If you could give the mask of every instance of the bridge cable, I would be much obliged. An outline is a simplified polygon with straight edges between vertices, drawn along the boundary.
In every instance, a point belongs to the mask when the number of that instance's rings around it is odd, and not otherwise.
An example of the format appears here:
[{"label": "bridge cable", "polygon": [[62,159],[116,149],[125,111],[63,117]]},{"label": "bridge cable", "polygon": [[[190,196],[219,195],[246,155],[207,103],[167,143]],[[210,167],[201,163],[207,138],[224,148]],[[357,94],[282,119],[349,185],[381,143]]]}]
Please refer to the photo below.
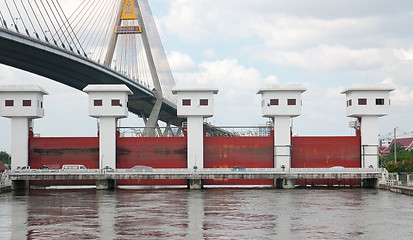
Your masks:
[{"label": "bridge cable", "polygon": [[38,23],[41,30],[42,31],[45,38],[45,41],[48,42],[49,42],[45,32],[35,12],[29,0],[28,2],[30,7],[32,11],[34,16],[35,16],[36,20]]},{"label": "bridge cable", "polygon": [[[57,35],[59,38],[59,39],[61,42],[63,48],[66,49],[65,45],[64,44],[64,43],[59,36],[58,31],[55,26],[52,19],[49,14],[47,10],[45,9],[50,21],[51,21],[52,24],[55,30],[55,34],[53,35]],[[49,7],[52,14],[58,25],[59,25],[58,19],[56,17],[52,8],[49,3],[49,1],[46,1],[46,2]],[[66,39],[68,38],[62,33],[63,36],[67,43],[70,42]],[[43,4],[42,0],[40,0],[42,4]],[[69,48],[70,50],[70,45]]]},{"label": "bridge cable", "polygon": [[[116,10],[115,5],[116,7],[116,1],[113,7],[111,8],[110,9],[111,5],[109,4],[107,5],[108,9],[104,11],[106,16],[107,15],[109,16],[106,20],[110,23],[112,21],[116,21],[111,19],[116,17],[115,14]],[[107,46],[109,43],[108,44],[109,38],[109,33],[113,30],[108,27],[107,26],[106,29],[102,35],[102,39],[100,42],[99,40],[100,46]],[[104,59],[107,51],[107,47],[105,50],[106,50],[105,52],[103,47],[101,47],[97,55],[99,59],[102,58]],[[112,11],[111,13],[109,10],[112,9]],[[103,26],[104,25],[102,22],[101,26]],[[105,23],[105,26],[108,24],[106,23]],[[109,1],[108,3],[110,3]]]},{"label": "bridge cable", "polygon": [[[47,23],[39,6],[35,0],[34,1],[38,9],[47,28],[48,29],[44,32],[49,32],[51,36],[51,40],[53,40],[53,41],[56,46],[58,46],[57,42],[56,41],[53,37],[51,31],[50,33],[50,28]],[[45,36],[46,38],[46,35]]]},{"label": "bridge cable", "polygon": [[[30,17],[29,16],[28,12],[27,11],[25,5],[24,5],[22,0],[20,0],[21,3],[25,11],[31,25],[33,27],[34,33],[37,38],[38,39],[40,40],[38,33],[37,33],[33,23]],[[29,0],[28,2],[30,3]]]},{"label": "bridge cable", "polygon": [[[55,26],[45,6],[46,5],[44,5],[42,0],[39,0],[42,5],[45,12],[49,19],[51,24],[54,29],[55,33],[54,35],[52,33],[51,36],[52,34],[52,39],[53,39],[56,46],[58,46],[57,42],[56,42],[54,37],[56,35],[57,31]],[[59,34],[57,34],[57,36],[61,43],[63,43],[63,41],[61,39]],[[65,48],[63,44],[62,46],[64,48]],[[50,29],[49,30],[50,32]]]},{"label": "bridge cable", "polygon": [[[84,55],[85,53],[85,52],[81,44],[74,31],[74,30],[71,25],[62,8],[58,0],[57,3],[61,10],[68,24],[74,35],[76,40],[77,40],[78,45],[79,45],[81,51],[82,49],[83,53]],[[79,56],[81,53],[79,52],[79,48],[77,48]],[[76,47],[76,43],[74,43],[75,45]]]},{"label": "bridge cable", "polygon": [[[90,9],[91,12],[94,11],[97,5],[98,4],[94,4],[94,6],[92,9],[90,5],[85,13],[87,16],[85,20],[80,27],[81,29],[85,29],[83,30],[81,38],[85,32],[87,30],[86,26],[85,28],[83,27],[89,19],[89,17],[95,16],[91,14],[87,14],[87,13]],[[84,39],[88,42],[84,42],[84,45],[86,49],[89,49],[90,38],[92,38],[93,37],[89,37],[89,33],[90,35],[92,31],[87,31],[85,38]],[[95,11],[95,15],[96,14],[97,11]],[[83,20],[83,17],[82,18]]]},{"label": "bridge cable", "polygon": [[11,12],[6,0],[4,1],[6,5],[6,6],[11,17],[15,28],[18,33],[19,33],[18,27],[15,21],[14,22],[14,18]]},{"label": "bridge cable", "polygon": [[[98,9],[99,10],[94,12],[96,13],[93,17],[93,19],[91,19],[93,22],[92,28],[93,28],[97,25],[99,27],[100,27],[98,32],[100,33],[103,31],[101,30],[103,23],[102,25],[102,21],[106,18],[104,18],[104,15],[106,15],[106,11],[105,8],[109,6],[110,5],[103,5],[103,7]],[[99,44],[104,36],[101,35],[103,34],[96,34],[91,43],[91,46],[101,46]],[[98,54],[94,54],[96,55],[96,61],[99,61],[99,57]],[[101,14],[97,14],[98,11]],[[96,45],[95,44],[96,42]]]},{"label": "bridge cable", "polygon": [[1,21],[2,25],[7,29],[8,29],[7,24],[3,15],[1,11],[0,10]]},{"label": "bridge cable", "polygon": [[24,20],[21,15],[19,9],[16,4],[15,0],[13,0],[14,5],[20,18],[21,22],[22,22],[25,29],[26,34],[29,36],[30,36],[29,32],[25,24]]},{"label": "bridge cable", "polygon": [[[83,17],[87,14],[81,15],[83,9],[86,9],[86,7],[89,2],[90,1],[83,1],[75,11],[75,12],[73,12],[71,16],[68,17],[69,21],[74,15],[74,17],[72,21],[75,24],[73,28],[75,32],[80,22],[81,24],[82,22]],[[83,24],[78,30],[83,32],[80,32],[78,32],[78,39],[82,39],[83,34],[86,30],[86,28],[83,28],[83,31],[82,30],[82,28]],[[87,48],[85,52],[84,48],[82,47],[84,52],[83,52],[85,57],[88,58],[88,54],[87,53],[86,54]],[[77,20],[80,15],[81,17],[77,22]],[[85,2],[85,6],[83,8],[82,6]],[[76,11],[77,13],[78,11],[77,15],[75,17],[74,14],[75,16]],[[90,10],[89,9],[88,7],[86,11]],[[80,10],[78,13],[79,8]],[[83,23],[85,23],[84,21]],[[80,37],[79,35],[80,33]]]},{"label": "bridge cable", "polygon": [[[74,52],[73,51],[73,47],[72,49],[71,43],[74,43],[73,38],[68,30],[68,28],[66,26],[66,22],[62,17],[58,10],[58,9],[54,3],[54,1],[52,0],[51,2],[56,10],[57,14],[62,22],[62,24],[59,29],[60,31],[63,27],[65,31],[62,30],[62,35],[66,37],[65,38],[68,44],[70,51]],[[65,34],[65,32],[68,32],[68,37],[69,37],[71,41],[68,40]],[[56,19],[56,17],[53,12],[53,15]],[[49,6],[51,7],[50,4]],[[76,44],[75,47],[76,49]]]}]

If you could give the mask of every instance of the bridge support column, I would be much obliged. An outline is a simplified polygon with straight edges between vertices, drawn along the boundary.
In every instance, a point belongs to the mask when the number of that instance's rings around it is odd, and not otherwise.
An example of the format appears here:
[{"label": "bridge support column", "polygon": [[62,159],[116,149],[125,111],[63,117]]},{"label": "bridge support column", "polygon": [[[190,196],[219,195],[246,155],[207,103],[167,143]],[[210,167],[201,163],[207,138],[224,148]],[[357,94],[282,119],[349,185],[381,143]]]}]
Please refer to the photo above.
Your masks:
[{"label": "bridge support column", "polygon": [[295,187],[295,179],[292,179],[283,178],[279,179],[275,179],[275,187],[281,189],[294,189]]},{"label": "bridge support column", "polygon": [[363,179],[363,187],[366,188],[379,188],[379,183],[378,179],[374,178],[370,178],[366,179]]},{"label": "bridge support column", "polygon": [[203,179],[187,179],[187,188],[193,190],[198,190],[203,189]]},{"label": "bridge support column", "polygon": [[114,189],[116,185],[116,180],[112,179],[97,179],[96,182],[96,189],[99,190],[103,190]]},{"label": "bridge support column", "polygon": [[12,190],[17,190],[28,189],[29,187],[29,181],[27,180],[13,180],[11,186]]}]

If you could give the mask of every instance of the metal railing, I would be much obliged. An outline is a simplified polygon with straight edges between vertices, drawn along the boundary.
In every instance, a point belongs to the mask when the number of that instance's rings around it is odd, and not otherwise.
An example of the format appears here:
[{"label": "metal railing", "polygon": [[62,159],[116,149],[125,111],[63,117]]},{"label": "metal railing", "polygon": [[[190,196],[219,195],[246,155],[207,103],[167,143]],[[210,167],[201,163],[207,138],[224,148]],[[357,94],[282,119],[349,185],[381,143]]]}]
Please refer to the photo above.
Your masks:
[{"label": "metal railing", "polygon": [[182,127],[118,127],[117,129],[119,133],[120,137],[184,137],[184,133]]},{"label": "metal railing", "polygon": [[248,126],[227,126],[215,127],[217,126],[211,127],[208,126],[204,128],[206,137],[252,137],[271,136],[272,127],[270,126],[252,126],[254,127]]}]

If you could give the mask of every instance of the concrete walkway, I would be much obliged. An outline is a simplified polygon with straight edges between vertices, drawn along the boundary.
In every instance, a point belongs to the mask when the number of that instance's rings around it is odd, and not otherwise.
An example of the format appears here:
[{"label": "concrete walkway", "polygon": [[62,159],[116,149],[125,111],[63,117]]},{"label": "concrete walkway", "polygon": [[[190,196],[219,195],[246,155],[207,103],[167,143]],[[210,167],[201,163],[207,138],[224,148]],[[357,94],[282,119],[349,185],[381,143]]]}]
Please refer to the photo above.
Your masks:
[{"label": "concrete walkway", "polygon": [[403,186],[394,185],[380,184],[380,189],[390,190],[391,191],[397,193],[399,193],[407,195],[413,196],[413,187],[409,187]]}]

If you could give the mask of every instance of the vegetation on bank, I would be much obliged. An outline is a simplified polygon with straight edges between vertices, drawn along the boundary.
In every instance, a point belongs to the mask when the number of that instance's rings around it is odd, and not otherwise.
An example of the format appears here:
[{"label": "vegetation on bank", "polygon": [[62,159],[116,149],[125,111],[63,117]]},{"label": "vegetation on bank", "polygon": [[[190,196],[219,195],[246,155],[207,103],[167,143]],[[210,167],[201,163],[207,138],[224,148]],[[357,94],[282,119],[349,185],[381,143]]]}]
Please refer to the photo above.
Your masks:
[{"label": "vegetation on bank", "polygon": [[7,164],[10,165],[11,161],[11,157],[10,156],[7,152],[1,151],[0,154],[0,161],[4,163],[2,164],[6,164],[5,165]]},{"label": "vegetation on bank", "polygon": [[380,164],[382,167],[386,167],[386,169],[390,172],[404,173],[405,172],[413,172],[413,151],[408,151],[404,149],[400,143],[396,143],[396,163],[394,160],[395,156],[394,155],[394,149],[395,148],[391,147],[389,155],[380,157]]}]

